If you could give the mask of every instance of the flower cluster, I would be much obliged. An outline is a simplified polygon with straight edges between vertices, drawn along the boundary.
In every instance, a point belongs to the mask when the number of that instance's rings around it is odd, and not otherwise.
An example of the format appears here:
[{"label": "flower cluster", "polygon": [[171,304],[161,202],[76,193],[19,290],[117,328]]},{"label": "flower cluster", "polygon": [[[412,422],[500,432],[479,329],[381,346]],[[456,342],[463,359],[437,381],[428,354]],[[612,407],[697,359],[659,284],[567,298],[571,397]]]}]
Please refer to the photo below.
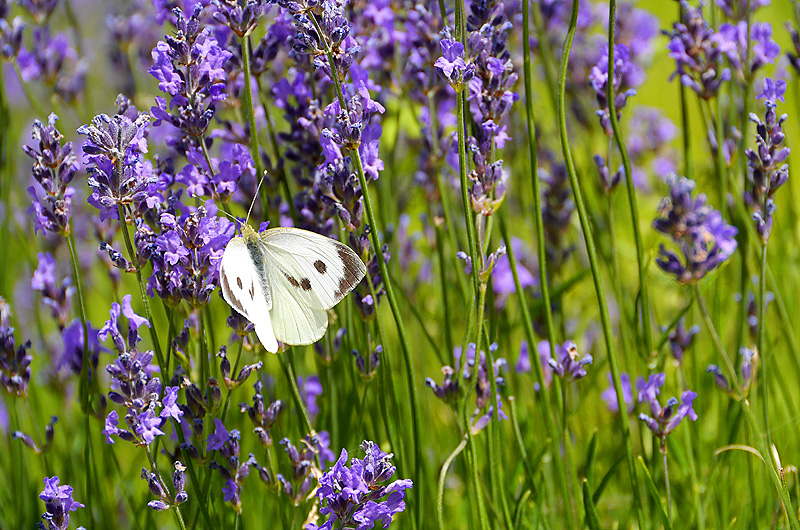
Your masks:
[{"label": "flower cluster", "polygon": [[[694,391],[686,390],[682,393],[680,402],[674,397],[669,399],[666,406],[662,407],[658,399],[661,387],[665,384],[666,378],[664,373],[651,374],[646,380],[640,376],[636,382],[636,393],[635,397],[630,375],[623,373],[620,377],[624,401],[629,414],[634,410],[636,402],[649,404],[652,416],[642,413],[638,416],[661,441],[661,451],[665,450],[666,438],[681,422],[686,416],[696,422],[698,416],[692,408],[693,400],[698,396]],[[603,391],[601,397],[611,411],[619,412],[619,405],[610,372],[608,376],[610,386]]]},{"label": "flower cluster", "polygon": [[[74,102],[84,90],[86,64],[78,59],[78,54],[71,45],[66,34],[62,33],[52,36],[48,27],[44,26],[35,28],[33,35],[33,44],[30,50],[23,47],[18,49],[17,61],[20,71],[22,81],[26,83],[35,80],[40,81],[52,89],[54,93],[68,103]],[[12,40],[15,35],[12,29]],[[17,46],[15,41],[12,47]]]},{"label": "flower cluster", "polygon": [[765,116],[763,121],[754,113],[750,113],[750,120],[756,124],[756,139],[757,149],[747,149],[745,153],[748,161],[747,187],[744,192],[744,200],[753,212],[757,230],[765,244],[769,239],[773,222],[773,214],[776,207],[773,198],[776,191],[789,179],[789,168],[785,162],[788,158],[791,149],[784,145],[785,137],[782,125],[789,116],[785,114],[778,117],[776,113],[777,99],[782,101],[787,85],[785,81],[766,78],[763,83],[763,92],[757,97],[765,99]]},{"label": "flower cluster", "polygon": [[69,277],[65,277],[60,286],[57,285],[56,266],[56,260],[50,252],[37,254],[38,264],[31,280],[31,288],[42,293],[42,304],[50,308],[52,317],[61,332],[66,327],[69,319],[70,305],[70,298],[75,290]]},{"label": "flower cluster", "polygon": [[148,294],[157,295],[169,304],[176,305],[182,300],[188,301],[192,307],[201,307],[208,303],[219,282],[220,261],[226,245],[234,235],[235,225],[225,218],[216,217],[216,207],[211,203],[207,209],[202,206],[191,212],[178,213],[171,205],[180,203],[173,201],[167,209],[161,213],[157,223],[160,230],[156,235],[146,224],[140,223],[136,235],[140,264],[150,260],[154,271],[147,284]]},{"label": "flower cluster", "polygon": [[[128,429],[119,428],[119,416],[116,410],[112,410],[106,418],[103,432],[107,443],[113,444],[112,435],[140,446],[148,445],[154,441],[156,436],[165,434],[161,429],[170,417],[180,422],[183,413],[176,404],[179,387],[166,387],[161,399],[162,387],[160,378],[151,376],[153,369],[152,365],[153,351],[140,352],[136,347],[139,340],[138,329],[144,325],[150,327],[148,320],[136,314],[131,307],[131,295],[125,295],[122,300],[122,304],[112,303],[110,318],[98,333],[98,338],[104,341],[110,337],[119,356],[106,368],[113,381],[113,390],[108,393],[109,401],[127,408],[124,419]],[[125,339],[120,331],[119,320],[121,315],[126,317],[129,323],[127,336]]]},{"label": "flower cluster", "polygon": [[[495,358],[492,367],[495,379],[495,384],[498,388],[497,395],[492,399],[491,383],[487,355],[482,350],[476,360],[476,347],[475,343],[469,343],[462,359],[461,347],[454,348],[455,368],[444,366],[441,370],[445,377],[442,385],[438,385],[432,378],[427,378],[425,382],[427,386],[431,388],[436,396],[446,402],[452,403],[459,397],[461,392],[460,381],[465,385],[474,385],[476,397],[476,407],[471,419],[471,429],[474,435],[481,431],[495,415],[495,406],[497,410],[497,418],[502,420],[508,419],[502,408],[502,400],[498,389],[505,384],[505,380],[500,374],[501,369],[506,366],[506,360],[502,358]],[[497,350],[498,344],[492,343],[489,350],[493,355]],[[460,379],[456,377],[462,365]],[[486,411],[480,418],[476,419],[482,411]]]},{"label": "flower cluster", "polygon": [[[45,507],[46,511],[41,517],[45,521],[46,525],[40,522],[36,524],[40,530],[66,530],[69,525],[69,514],[79,508],[84,508],[84,505],[78,502],[73,499],[73,487],[66,485],[59,485],[60,479],[56,476],[44,478],[45,489],[40,493],[39,498],[45,502]],[[83,530],[82,526],[77,530]]]},{"label": "flower cluster", "polygon": [[548,266],[555,275],[563,266],[576,247],[567,238],[575,208],[565,164],[558,162],[554,153],[550,151],[545,151],[540,159],[544,163],[539,169],[538,177],[544,185],[542,192],[542,212],[544,225]]},{"label": "flower cluster", "polygon": [[147,113],[139,113],[133,120],[125,114],[117,114],[112,117],[102,114],[95,116],[90,124],[82,125],[77,132],[88,137],[83,147],[90,177],[88,183],[92,191],[88,202],[99,209],[101,220],[108,218],[119,218],[119,207],[127,212],[127,208],[131,208],[133,213],[142,213],[162,200],[158,190],[158,178],[155,174],[151,162],[142,158],[147,151],[147,128],[151,117]]},{"label": "flower cluster", "polygon": [[669,55],[676,63],[676,69],[672,77],[679,76],[681,83],[695,91],[702,98],[708,100],[715,96],[719,91],[722,83],[730,79],[731,74],[729,69],[722,68],[723,52],[714,37],[714,31],[704,18],[700,7],[694,8],[685,0],[681,0],[681,6],[683,14],[682,21],[674,24],[670,35],[671,39],[668,45]]},{"label": "flower cluster", "polygon": [[170,139],[171,145],[181,151],[181,147],[198,147],[216,112],[216,104],[227,97],[225,64],[232,54],[220,47],[210,28],[201,28],[200,16],[202,7],[198,2],[188,20],[178,7],[173,12],[176,18],[176,31],[174,35],[166,35],[164,41],[160,41],[152,51],[153,65],[148,72],[159,81],[159,89],[171,96],[169,104],[163,97],[156,97],[156,105],[151,109],[155,127],[164,122],[172,125],[181,132],[181,139]]},{"label": "flower cluster", "polygon": [[[628,73],[635,68],[631,60],[630,52],[626,44],[616,44],[614,48],[614,76],[612,84],[612,94],[614,94],[614,106],[617,112],[617,118],[619,118],[628,98],[636,94],[636,90],[627,86]],[[607,94],[608,82],[608,53],[606,49],[599,61],[591,70],[589,77],[589,82],[594,91],[599,109],[596,113],[600,120],[601,125],[607,136],[613,136],[611,124]]]},{"label": "flower cluster", "polygon": [[244,481],[249,475],[251,467],[258,466],[254,456],[250,454],[249,459],[243,463],[239,464],[240,438],[240,432],[235,429],[229,432],[218,418],[214,418],[215,430],[207,439],[206,450],[207,454],[213,450],[217,451],[222,458],[223,464],[218,463],[215,459],[211,461],[210,468],[219,472],[225,484],[222,490],[225,501],[230,502],[237,513],[241,513],[241,489]]},{"label": "flower cluster", "polygon": [[254,432],[257,436],[262,446],[266,449],[272,444],[272,439],[270,435],[270,430],[277,420],[280,413],[284,408],[281,400],[276,400],[265,407],[264,397],[262,393],[263,384],[259,379],[254,385],[253,405],[249,406],[245,403],[240,404],[240,412],[246,413],[255,427]]},{"label": "flower cluster", "polygon": [[747,63],[748,43],[748,22],[742,21],[737,24],[722,24],[717,33],[712,36],[712,40],[717,44],[719,51],[727,56],[733,70],[737,75],[737,79],[744,81],[752,78],[755,73],[766,64],[771,64],[779,56],[781,51],[780,47],[772,38],[772,28],[770,24],[758,22],[752,25],[749,36],[750,46],[751,62]]},{"label": "flower cluster", "polygon": [[308,496],[321,474],[320,466],[335,459],[335,455],[329,448],[330,441],[328,433],[324,431],[304,437],[297,448],[288,438],[281,439],[280,443],[284,448],[290,462],[292,473],[288,477],[281,473],[276,474],[277,482],[285,495],[298,505]]},{"label": "flower cluster", "polygon": [[643,413],[639,414],[639,419],[644,422],[647,426],[661,441],[661,448],[662,452],[666,450],[666,438],[681,422],[684,418],[689,417],[692,421],[696,421],[698,417],[692,407],[693,401],[698,395],[689,389],[682,393],[680,402],[674,397],[669,399],[666,406],[662,407],[658,399],[660,388],[665,382],[665,373],[660,373],[649,376],[647,382],[641,381],[636,384],[639,388],[638,399],[640,403],[650,403],[652,417]]},{"label": "flower cluster", "polygon": [[670,195],[662,200],[659,206],[660,217],[654,221],[655,230],[670,236],[680,247],[683,257],[683,261],[672,251],[661,246],[657,263],[662,270],[675,276],[680,283],[695,282],[727,260],[736,248],[736,228],[726,223],[719,212],[706,204],[706,196],[702,193],[694,200],[692,194],[695,184],[686,178],[673,175],[667,178],[667,183],[670,187]]},{"label": "flower cluster", "polygon": [[188,500],[188,494],[185,490],[185,466],[179,461],[174,462],[173,486],[175,491],[174,495],[170,493],[169,489],[163,481],[160,476],[143,468],[141,474],[141,478],[147,481],[150,492],[158,498],[148,502],[148,506],[157,511],[162,511],[181,504]]},{"label": "flower cluster", "polygon": [[682,364],[686,352],[690,349],[693,344],[695,335],[699,332],[699,326],[693,326],[688,329],[685,328],[683,319],[681,319],[675,327],[673,331],[669,333],[668,338],[671,353],[674,359],[677,364]]},{"label": "flower cluster", "polygon": [[31,363],[34,357],[27,352],[31,346],[30,340],[17,347],[15,342],[14,329],[10,324],[11,314],[10,305],[0,296],[0,383],[10,395],[27,397],[31,374]]},{"label": "flower cluster", "polygon": [[344,448],[334,466],[319,478],[320,487],[316,494],[321,503],[320,514],[329,518],[321,525],[312,523],[305,526],[306,530],[329,530],[348,527],[371,528],[379,521],[384,529],[389,527],[395,514],[405,510],[404,500],[406,491],[414,485],[410,479],[399,479],[386,484],[395,474],[396,468],[391,462],[392,454],[385,453],[373,442],[365,441],[360,445],[366,456],[362,459],[352,458],[348,467],[348,453]]},{"label": "flower cluster", "polygon": [[[545,346],[548,353],[548,363],[552,369],[554,374],[570,381],[574,381],[582,378],[587,375],[585,368],[586,365],[592,364],[593,359],[591,355],[587,354],[580,359],[577,346],[574,340],[568,340],[561,345],[557,346],[557,357],[549,357],[550,353],[550,347],[549,342],[545,342]],[[540,342],[539,348],[542,347]]]},{"label": "flower cluster", "polygon": [[[759,357],[758,352],[746,347],[741,347],[739,353],[742,359],[737,376],[739,378],[739,382],[743,391],[747,392],[753,381]],[[728,393],[732,393],[730,382],[717,364],[709,364],[706,371],[713,375],[715,383],[723,390]]]},{"label": "flower cluster", "polygon": [[21,148],[33,160],[32,175],[43,191],[40,197],[34,185],[27,189],[33,200],[30,211],[34,212],[36,232],[48,233],[48,232],[65,234],[69,233],[69,223],[72,207],[72,197],[75,190],[70,184],[79,168],[77,159],[72,153],[72,142],[62,143],[63,136],[54,126],[59,117],[51,113],[46,126],[36,119],[34,123],[32,136],[37,145],[32,146],[26,145]]}]

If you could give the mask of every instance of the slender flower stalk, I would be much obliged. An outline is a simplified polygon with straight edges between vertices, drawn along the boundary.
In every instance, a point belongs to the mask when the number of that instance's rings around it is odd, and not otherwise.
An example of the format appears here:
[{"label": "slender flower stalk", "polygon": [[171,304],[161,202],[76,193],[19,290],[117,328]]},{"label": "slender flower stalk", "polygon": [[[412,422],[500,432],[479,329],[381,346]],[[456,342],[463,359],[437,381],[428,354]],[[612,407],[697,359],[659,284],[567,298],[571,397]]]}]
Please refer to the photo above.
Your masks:
[{"label": "slender flower stalk", "polygon": [[[566,78],[569,65],[569,57],[576,29],[579,7],[579,0],[573,0],[568,32],[563,46],[561,68],[559,77],[558,110],[559,127],[562,149],[580,221],[592,273],[608,357],[618,403],[624,403],[624,396],[614,343],[613,333],[597,258],[595,244],[583,199],[581,189],[570,150],[566,120],[565,91]],[[625,445],[628,468],[636,507],[637,517],[640,527],[644,527],[643,513],[639,494],[638,481],[628,420],[627,410],[621,406],[619,413],[619,420],[622,438]]]},{"label": "slender flower stalk", "polygon": [[[630,159],[620,130],[615,104],[614,83],[608,81],[607,86],[607,97],[610,122],[616,143],[622,159],[624,170],[633,230],[637,256],[639,280],[639,290],[641,303],[642,333],[648,356],[655,355],[652,342],[650,316],[650,306],[646,275],[647,268],[640,226],[637,219],[639,219],[635,187],[633,181]],[[608,52],[608,80],[614,79],[614,64],[616,13],[616,0],[609,0]]]},{"label": "slender flower stalk", "polygon": [[[257,171],[257,179],[261,178],[263,174],[257,128],[255,117],[255,105],[252,91],[250,58],[251,52],[251,47],[249,39],[249,35],[243,35],[241,39],[243,68],[244,72],[244,103],[248,122],[250,130],[251,150],[251,154]],[[261,200],[262,210],[266,217],[268,214],[268,208],[267,189],[262,187],[261,190]],[[290,197],[286,199],[291,202]]]}]

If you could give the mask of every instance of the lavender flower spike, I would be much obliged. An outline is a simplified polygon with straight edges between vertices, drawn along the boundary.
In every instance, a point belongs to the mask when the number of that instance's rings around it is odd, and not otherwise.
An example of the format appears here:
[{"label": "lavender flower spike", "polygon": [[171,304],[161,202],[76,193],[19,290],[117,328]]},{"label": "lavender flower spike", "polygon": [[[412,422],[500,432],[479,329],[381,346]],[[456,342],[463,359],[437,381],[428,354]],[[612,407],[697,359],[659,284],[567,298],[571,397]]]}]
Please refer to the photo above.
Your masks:
[{"label": "lavender flower spike", "polygon": [[464,48],[463,44],[457,41],[449,39],[441,39],[440,44],[442,51],[442,56],[437,59],[433,66],[439,69],[451,85],[456,91],[460,91],[464,89],[474,73],[472,66],[467,64],[463,58]]},{"label": "lavender flower spike", "polygon": [[45,502],[46,512],[42,515],[42,519],[46,522],[46,526],[42,522],[38,523],[39,528],[45,530],[66,530],[69,525],[69,513],[75,511],[79,508],[84,508],[84,505],[74,500],[72,496],[73,492],[73,487],[66,485],[59,486],[60,479],[56,476],[44,478],[45,489],[40,493],[39,498]]}]

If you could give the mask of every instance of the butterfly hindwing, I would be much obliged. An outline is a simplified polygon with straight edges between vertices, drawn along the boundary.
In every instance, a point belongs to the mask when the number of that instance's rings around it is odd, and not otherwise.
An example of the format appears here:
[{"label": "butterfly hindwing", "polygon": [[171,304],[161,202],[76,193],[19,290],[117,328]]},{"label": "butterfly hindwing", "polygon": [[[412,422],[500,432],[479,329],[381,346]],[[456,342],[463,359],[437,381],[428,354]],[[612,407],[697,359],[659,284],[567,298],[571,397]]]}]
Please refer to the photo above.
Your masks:
[{"label": "butterfly hindwing", "polygon": [[277,228],[262,232],[261,237],[265,251],[265,256],[269,261],[268,270],[276,268],[286,284],[292,297],[316,310],[326,310],[333,307],[360,282],[366,272],[366,266],[349,247],[337,241],[309,231],[291,228]]},{"label": "butterfly hindwing", "polygon": [[254,324],[257,336],[266,349],[271,352],[277,352],[278,346],[270,312],[272,301],[269,280],[263,268],[264,261],[260,242],[255,238],[234,237],[227,245],[221,261],[220,280],[223,297],[229,305]]}]

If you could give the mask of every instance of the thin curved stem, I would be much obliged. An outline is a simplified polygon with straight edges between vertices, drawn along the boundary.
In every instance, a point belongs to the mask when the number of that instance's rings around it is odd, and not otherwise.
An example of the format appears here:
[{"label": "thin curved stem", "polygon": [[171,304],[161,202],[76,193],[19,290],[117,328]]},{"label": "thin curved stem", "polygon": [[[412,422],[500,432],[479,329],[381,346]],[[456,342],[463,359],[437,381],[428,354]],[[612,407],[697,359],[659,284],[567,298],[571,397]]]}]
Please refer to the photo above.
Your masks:
[{"label": "thin curved stem", "polygon": [[[263,176],[263,168],[261,162],[260,152],[255,115],[253,94],[252,93],[250,59],[251,47],[248,35],[241,38],[243,70],[244,70],[244,102],[248,123],[250,128],[251,154],[257,173],[257,180]],[[268,214],[268,207],[267,190],[262,187],[261,196],[262,209],[266,217]]]},{"label": "thin curved stem", "polygon": [[653,343],[651,331],[649,294],[646,279],[646,262],[639,220],[636,191],[633,181],[631,163],[619,126],[615,104],[615,96],[613,88],[614,70],[614,52],[616,13],[616,0],[609,0],[608,55],[608,71],[607,94],[610,121],[616,143],[622,159],[633,231],[637,255],[640,299],[641,303],[642,332],[645,346],[649,357],[654,354]]},{"label": "thin curved stem", "polygon": [[443,502],[446,476],[450,466],[457,456],[461,453],[468,443],[468,439],[466,434],[463,439],[448,457],[443,464],[439,476],[437,491],[437,519],[439,527],[439,530],[444,530],[447,528],[444,521],[444,509]]},{"label": "thin curved stem", "polygon": [[[564,44],[559,79],[558,110],[559,130],[563,154],[582,230],[593,279],[613,382],[618,403],[625,403],[620,376],[620,371],[617,360],[611,323],[606,302],[605,292],[598,263],[595,245],[580,185],[572,157],[568,138],[566,118],[565,91],[566,78],[569,65],[569,58],[576,30],[579,5],[579,0],[573,0],[568,32]],[[619,407],[619,421],[621,434],[625,445],[626,456],[639,527],[644,528],[644,519],[639,492],[638,479],[629,427],[628,414],[625,407]]]}]

